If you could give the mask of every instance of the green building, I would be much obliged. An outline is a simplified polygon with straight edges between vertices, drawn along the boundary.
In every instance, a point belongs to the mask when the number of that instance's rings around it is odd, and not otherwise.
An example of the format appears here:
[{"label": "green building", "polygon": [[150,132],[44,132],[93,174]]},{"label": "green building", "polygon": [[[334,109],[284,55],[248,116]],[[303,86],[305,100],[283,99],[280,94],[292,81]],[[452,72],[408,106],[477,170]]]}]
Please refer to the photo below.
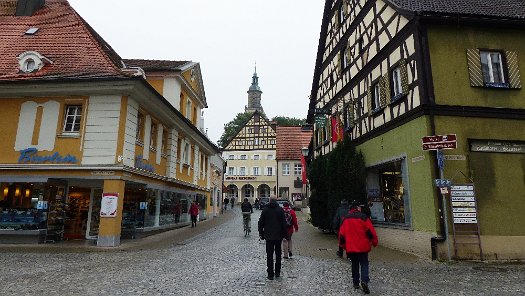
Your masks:
[{"label": "green building", "polygon": [[[326,111],[344,126],[345,135],[364,153],[367,169],[367,191],[373,219],[382,245],[415,253],[426,257],[468,259],[525,259],[525,222],[522,218],[525,208],[525,93],[521,88],[520,74],[525,62],[525,3],[518,0],[489,1],[447,0],[436,1],[380,0],[326,0],[311,94],[308,122],[315,126],[311,155],[316,156],[328,153],[338,144],[331,141],[331,127],[318,125],[324,115],[319,110]],[[436,179],[448,180],[442,190],[436,186]],[[438,162],[438,152],[443,154]]]}]

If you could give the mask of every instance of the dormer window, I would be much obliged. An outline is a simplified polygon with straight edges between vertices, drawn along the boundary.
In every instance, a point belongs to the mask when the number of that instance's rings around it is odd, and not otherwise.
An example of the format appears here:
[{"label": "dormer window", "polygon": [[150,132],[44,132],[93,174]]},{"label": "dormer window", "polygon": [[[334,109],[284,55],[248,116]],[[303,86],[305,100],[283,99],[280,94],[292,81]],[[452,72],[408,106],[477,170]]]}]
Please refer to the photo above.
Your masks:
[{"label": "dormer window", "polygon": [[21,53],[18,57],[20,71],[24,73],[30,73],[35,72],[40,70],[47,64],[52,64],[52,61],[35,51],[28,51]]}]

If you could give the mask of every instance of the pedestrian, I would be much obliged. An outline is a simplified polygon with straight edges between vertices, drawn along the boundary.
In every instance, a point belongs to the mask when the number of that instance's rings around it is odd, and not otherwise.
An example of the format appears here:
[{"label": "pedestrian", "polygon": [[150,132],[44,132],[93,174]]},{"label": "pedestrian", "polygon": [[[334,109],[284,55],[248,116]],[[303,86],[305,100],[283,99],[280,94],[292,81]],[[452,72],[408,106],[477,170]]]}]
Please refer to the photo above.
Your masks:
[{"label": "pedestrian", "polygon": [[341,244],[343,244],[348,257],[351,261],[352,269],[352,276],[353,286],[355,289],[359,289],[359,282],[365,294],[369,294],[370,292],[368,285],[369,281],[369,267],[368,254],[371,250],[371,246],[377,246],[378,242],[378,237],[370,219],[362,212],[358,202],[354,201],[351,205],[349,214],[344,220],[339,230],[339,239]]},{"label": "pedestrian", "polygon": [[197,223],[197,217],[199,214],[199,209],[198,205],[196,201],[193,201],[192,205],[191,206],[189,211],[191,218],[192,226],[190,227],[196,227]]},{"label": "pedestrian", "polygon": [[229,201],[229,199],[227,196],[224,200],[224,210],[227,210]]},{"label": "pedestrian", "polygon": [[[342,200],[337,210],[332,223],[332,228],[337,235],[339,236],[339,230],[342,223],[344,219],[349,213],[350,207],[349,209],[349,204],[347,200]],[[343,245],[339,244],[339,247],[337,253],[336,251],[337,256],[341,258],[343,255]]]},{"label": "pedestrian", "polygon": [[287,231],[285,239],[283,241],[283,258],[285,259],[292,258],[293,255],[292,250],[292,235],[295,229],[296,233],[298,230],[298,226],[297,217],[295,212],[290,206],[289,202],[283,202],[283,210],[285,214],[285,219],[287,227]]},{"label": "pedestrian", "polygon": [[[258,229],[260,240],[266,240],[267,270],[267,278],[272,281],[275,277],[280,278],[281,266],[281,244],[284,237],[286,236],[287,230],[284,211],[277,203],[277,198],[274,196],[270,198],[270,203],[265,207],[260,216],[258,223]],[[274,266],[273,254],[275,254],[275,269]]]},{"label": "pedestrian", "polygon": [[244,200],[242,204],[241,205],[241,210],[243,217],[243,226],[244,228],[244,223],[247,223],[248,228],[248,232],[251,232],[251,215],[253,212],[253,208],[252,204],[248,201],[248,198],[244,198]]},{"label": "pedestrian", "polygon": [[235,198],[233,197],[231,197],[231,207],[233,210],[235,202]]}]

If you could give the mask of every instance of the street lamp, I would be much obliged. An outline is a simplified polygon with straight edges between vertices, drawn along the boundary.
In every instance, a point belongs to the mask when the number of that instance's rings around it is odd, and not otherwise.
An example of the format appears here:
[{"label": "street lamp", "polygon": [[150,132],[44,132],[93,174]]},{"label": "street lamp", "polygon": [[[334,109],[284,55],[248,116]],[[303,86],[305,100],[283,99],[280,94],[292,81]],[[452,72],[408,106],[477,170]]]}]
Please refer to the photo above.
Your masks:
[{"label": "street lamp", "polygon": [[302,157],[301,161],[303,168],[303,173],[304,175],[303,180],[302,193],[303,194],[302,205],[303,208],[306,208],[308,204],[307,202],[308,190],[308,185],[306,179],[307,179],[306,174],[306,159],[308,156],[309,152],[309,148],[307,147],[302,147],[301,150]]}]

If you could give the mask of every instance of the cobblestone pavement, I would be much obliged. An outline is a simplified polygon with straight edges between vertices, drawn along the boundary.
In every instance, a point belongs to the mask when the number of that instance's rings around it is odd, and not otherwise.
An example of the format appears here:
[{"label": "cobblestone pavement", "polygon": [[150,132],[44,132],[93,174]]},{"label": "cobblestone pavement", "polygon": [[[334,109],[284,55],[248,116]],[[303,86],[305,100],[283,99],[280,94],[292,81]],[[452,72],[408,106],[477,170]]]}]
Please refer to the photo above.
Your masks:
[{"label": "cobblestone pavement", "polygon": [[[282,278],[272,281],[266,280],[264,245],[256,236],[256,225],[260,212],[256,211],[252,218],[253,235],[245,239],[242,233],[242,218],[238,208],[216,219],[198,224],[197,228],[185,228],[145,239],[124,243],[122,247],[112,251],[89,248],[70,248],[65,245],[52,248],[16,248],[0,248],[0,295],[302,295],[362,295],[362,290],[353,290],[350,275],[350,263],[335,256],[336,241],[334,235],[324,234],[307,224],[305,215],[299,213],[300,229],[294,236],[294,259],[283,260]],[[371,295],[525,295],[525,264],[454,263],[446,264],[422,259],[400,252],[379,247],[370,253],[371,267]]]}]

